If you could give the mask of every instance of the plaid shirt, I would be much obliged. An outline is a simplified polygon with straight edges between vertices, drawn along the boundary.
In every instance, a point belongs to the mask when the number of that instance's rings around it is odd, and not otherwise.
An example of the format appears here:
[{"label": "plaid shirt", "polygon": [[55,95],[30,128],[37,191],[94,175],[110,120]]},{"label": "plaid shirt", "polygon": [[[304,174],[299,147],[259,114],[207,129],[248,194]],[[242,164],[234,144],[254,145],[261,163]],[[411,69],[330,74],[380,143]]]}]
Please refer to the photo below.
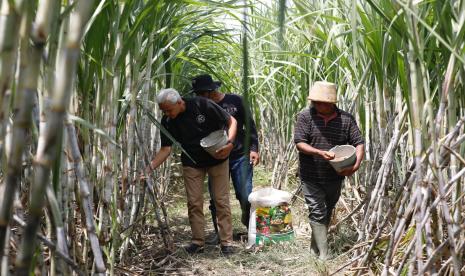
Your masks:
[{"label": "plaid shirt", "polygon": [[[295,144],[302,142],[306,143],[315,148],[326,151],[337,145],[351,144],[355,147],[364,143],[361,133],[353,116],[345,111],[336,108],[337,116],[325,124],[325,120],[319,116],[314,108],[306,108],[298,114],[294,132],[294,140]],[[345,177],[338,175],[328,162],[320,156],[308,155],[299,152],[300,169],[299,167],[300,178],[305,181],[316,181],[321,183],[341,180]]]}]

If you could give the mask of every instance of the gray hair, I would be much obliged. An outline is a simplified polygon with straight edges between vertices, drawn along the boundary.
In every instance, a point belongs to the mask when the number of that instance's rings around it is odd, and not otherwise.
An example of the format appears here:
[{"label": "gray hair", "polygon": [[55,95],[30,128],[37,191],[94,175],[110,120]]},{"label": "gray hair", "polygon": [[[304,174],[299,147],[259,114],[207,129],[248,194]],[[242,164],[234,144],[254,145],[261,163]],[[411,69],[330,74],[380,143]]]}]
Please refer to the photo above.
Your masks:
[{"label": "gray hair", "polygon": [[177,103],[181,98],[180,93],[179,95],[178,91],[173,88],[169,88],[165,89],[161,89],[157,95],[156,99],[158,104],[167,103],[167,102],[173,104]]}]

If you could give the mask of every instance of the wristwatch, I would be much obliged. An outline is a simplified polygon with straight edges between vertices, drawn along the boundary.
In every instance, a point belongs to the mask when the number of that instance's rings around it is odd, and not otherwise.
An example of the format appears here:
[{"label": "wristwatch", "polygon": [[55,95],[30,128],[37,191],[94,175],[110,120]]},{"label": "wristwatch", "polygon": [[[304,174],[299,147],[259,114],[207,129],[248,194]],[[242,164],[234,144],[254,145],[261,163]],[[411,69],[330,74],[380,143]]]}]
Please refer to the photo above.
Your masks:
[{"label": "wristwatch", "polygon": [[227,143],[231,143],[234,147],[235,145],[235,143],[231,140],[228,139]]}]

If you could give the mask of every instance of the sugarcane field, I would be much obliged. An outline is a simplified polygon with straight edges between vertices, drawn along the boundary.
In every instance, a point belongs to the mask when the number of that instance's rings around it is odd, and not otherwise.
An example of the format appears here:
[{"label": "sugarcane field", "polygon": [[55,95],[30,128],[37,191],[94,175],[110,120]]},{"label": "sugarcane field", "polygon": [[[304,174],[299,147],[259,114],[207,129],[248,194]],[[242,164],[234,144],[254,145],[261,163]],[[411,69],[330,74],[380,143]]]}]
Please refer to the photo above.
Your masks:
[{"label": "sugarcane field", "polygon": [[0,275],[383,275],[465,275],[465,0],[99,0],[0,0]]}]

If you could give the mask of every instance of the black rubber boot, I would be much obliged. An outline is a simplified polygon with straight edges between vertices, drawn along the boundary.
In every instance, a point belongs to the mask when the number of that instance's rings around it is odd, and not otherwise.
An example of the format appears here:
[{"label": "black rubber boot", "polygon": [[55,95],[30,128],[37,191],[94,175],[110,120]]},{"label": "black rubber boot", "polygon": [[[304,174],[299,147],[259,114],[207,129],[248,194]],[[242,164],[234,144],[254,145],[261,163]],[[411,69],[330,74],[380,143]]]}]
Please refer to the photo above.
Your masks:
[{"label": "black rubber boot", "polygon": [[216,245],[220,243],[220,241],[218,231],[218,227],[216,215],[216,209],[215,211],[212,207],[212,204],[210,204],[210,208],[214,230],[215,232],[213,236],[205,241],[206,244],[209,245]]}]

